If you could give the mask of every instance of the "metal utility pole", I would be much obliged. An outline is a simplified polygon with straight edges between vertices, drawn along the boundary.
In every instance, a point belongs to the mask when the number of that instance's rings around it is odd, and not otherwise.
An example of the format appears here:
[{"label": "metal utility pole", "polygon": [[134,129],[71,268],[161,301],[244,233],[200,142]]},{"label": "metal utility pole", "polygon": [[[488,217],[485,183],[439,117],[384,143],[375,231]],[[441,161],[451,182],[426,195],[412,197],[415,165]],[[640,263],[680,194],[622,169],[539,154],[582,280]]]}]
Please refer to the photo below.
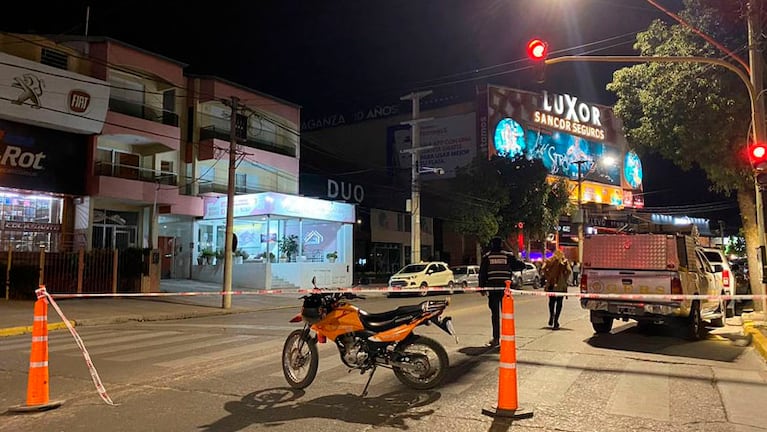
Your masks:
[{"label": "metal utility pole", "polygon": [[[747,17],[750,75],[750,80],[756,95],[753,105],[753,131],[755,143],[764,143],[767,136],[765,132],[765,125],[764,104],[761,98],[763,87],[763,62],[761,45],[762,31],[761,19],[762,5],[762,0],[749,0],[748,5]],[[763,200],[762,191],[755,177],[755,200],[759,245],[759,268],[763,271],[764,256],[760,256],[765,253],[765,233]],[[761,288],[759,294],[765,294],[764,281],[766,276],[762,274],[759,283]],[[761,304],[761,313],[767,313],[767,299],[763,298]]]},{"label": "metal utility pole", "polygon": [[583,259],[584,230],[585,218],[583,214],[582,201],[582,185],[583,181],[582,172],[582,165],[587,162],[590,162],[587,160],[580,160],[572,162],[577,164],[578,195],[577,200],[578,217],[576,221],[578,224],[578,228],[577,232],[578,236],[578,262],[581,263]]},{"label": "metal utility pole", "polygon": [[411,125],[411,183],[411,263],[417,263],[421,261],[420,222],[420,212],[419,157],[418,152],[423,149],[419,146],[420,136],[420,123],[431,120],[431,118],[419,118],[420,114],[420,99],[433,93],[430,89],[429,91],[415,92],[401,97],[400,100],[412,100],[412,120],[400,123]]},{"label": "metal utility pole", "polygon": [[239,98],[232,96],[230,102],[231,108],[230,131],[229,165],[228,176],[227,199],[225,238],[224,264],[222,308],[227,309],[231,308],[232,275],[233,253],[234,198],[236,171],[236,154],[237,142],[236,123]]}]

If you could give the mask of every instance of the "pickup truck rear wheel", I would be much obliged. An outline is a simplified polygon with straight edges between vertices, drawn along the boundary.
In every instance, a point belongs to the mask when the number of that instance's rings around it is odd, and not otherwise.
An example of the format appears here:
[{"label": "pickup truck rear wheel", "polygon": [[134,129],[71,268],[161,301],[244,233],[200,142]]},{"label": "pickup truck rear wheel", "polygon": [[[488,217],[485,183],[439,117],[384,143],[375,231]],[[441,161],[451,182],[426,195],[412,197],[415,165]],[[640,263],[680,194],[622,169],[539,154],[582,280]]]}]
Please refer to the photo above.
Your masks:
[{"label": "pickup truck rear wheel", "polygon": [[689,340],[698,340],[702,339],[705,335],[705,329],[704,324],[702,320],[700,310],[700,306],[698,301],[693,301],[690,310],[690,312],[687,323],[687,336]]},{"label": "pickup truck rear wheel", "polygon": [[591,315],[591,320],[592,326],[596,334],[602,334],[609,333],[611,330],[614,318],[600,315],[596,315],[592,310]]}]

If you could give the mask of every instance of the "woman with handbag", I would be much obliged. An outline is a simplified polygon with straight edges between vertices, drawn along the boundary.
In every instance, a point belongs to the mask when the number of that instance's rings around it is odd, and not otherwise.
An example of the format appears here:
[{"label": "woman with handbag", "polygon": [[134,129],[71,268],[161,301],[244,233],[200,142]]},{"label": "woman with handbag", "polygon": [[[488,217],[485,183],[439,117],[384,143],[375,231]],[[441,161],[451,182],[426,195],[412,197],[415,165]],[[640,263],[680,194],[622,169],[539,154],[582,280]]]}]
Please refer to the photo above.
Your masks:
[{"label": "woman with handbag", "polygon": [[[566,293],[570,276],[572,272],[570,264],[564,255],[561,250],[556,250],[551,258],[544,263],[543,270],[546,283],[545,288],[546,292]],[[563,305],[564,296],[560,295],[553,295],[549,297],[549,318],[548,325],[555,330],[560,328],[559,319]]]}]

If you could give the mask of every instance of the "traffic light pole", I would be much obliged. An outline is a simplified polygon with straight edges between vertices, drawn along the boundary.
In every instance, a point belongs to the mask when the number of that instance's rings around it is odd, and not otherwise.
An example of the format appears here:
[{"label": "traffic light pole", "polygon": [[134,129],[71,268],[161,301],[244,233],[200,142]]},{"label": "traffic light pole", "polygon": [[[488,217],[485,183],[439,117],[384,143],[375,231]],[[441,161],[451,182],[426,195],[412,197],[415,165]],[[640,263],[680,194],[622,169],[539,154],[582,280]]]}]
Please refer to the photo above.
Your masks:
[{"label": "traffic light pole", "polygon": [[[734,65],[721,59],[691,56],[564,56],[544,60],[545,65],[570,62],[648,63],[652,62],[669,63],[701,63],[721,66],[733,72],[739,77],[746,87],[750,96],[753,137],[753,143],[766,143],[764,105],[759,99],[762,92],[762,66],[761,53],[757,50],[755,41],[758,34],[756,30],[761,28],[758,23],[758,17],[754,16],[754,9],[761,10],[749,2],[749,35],[750,47],[749,54],[751,62],[751,67],[749,75]],[[765,229],[761,191],[755,179],[755,194],[756,218],[759,251],[764,250],[765,240]],[[761,280],[755,285],[759,288],[757,294],[765,294],[765,287]],[[760,305],[763,313],[767,313],[767,300],[763,300]],[[761,260],[757,268],[762,269]],[[750,267],[754,266],[752,260]],[[756,0],[757,4],[761,0]]]}]

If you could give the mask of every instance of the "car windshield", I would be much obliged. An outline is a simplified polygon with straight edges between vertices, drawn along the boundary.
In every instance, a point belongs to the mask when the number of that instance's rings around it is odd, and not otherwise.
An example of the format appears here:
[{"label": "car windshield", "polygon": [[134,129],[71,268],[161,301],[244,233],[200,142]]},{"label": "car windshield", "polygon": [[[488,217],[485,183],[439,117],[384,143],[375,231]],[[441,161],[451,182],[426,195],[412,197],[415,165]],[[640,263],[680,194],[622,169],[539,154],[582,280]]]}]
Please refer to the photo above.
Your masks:
[{"label": "car windshield", "polygon": [[452,269],[452,270],[455,275],[462,275],[467,274],[468,270],[468,268],[466,267],[456,267]]},{"label": "car windshield", "polygon": [[412,264],[406,266],[397,273],[403,274],[408,273],[417,273],[421,272],[426,268],[426,264]]}]

